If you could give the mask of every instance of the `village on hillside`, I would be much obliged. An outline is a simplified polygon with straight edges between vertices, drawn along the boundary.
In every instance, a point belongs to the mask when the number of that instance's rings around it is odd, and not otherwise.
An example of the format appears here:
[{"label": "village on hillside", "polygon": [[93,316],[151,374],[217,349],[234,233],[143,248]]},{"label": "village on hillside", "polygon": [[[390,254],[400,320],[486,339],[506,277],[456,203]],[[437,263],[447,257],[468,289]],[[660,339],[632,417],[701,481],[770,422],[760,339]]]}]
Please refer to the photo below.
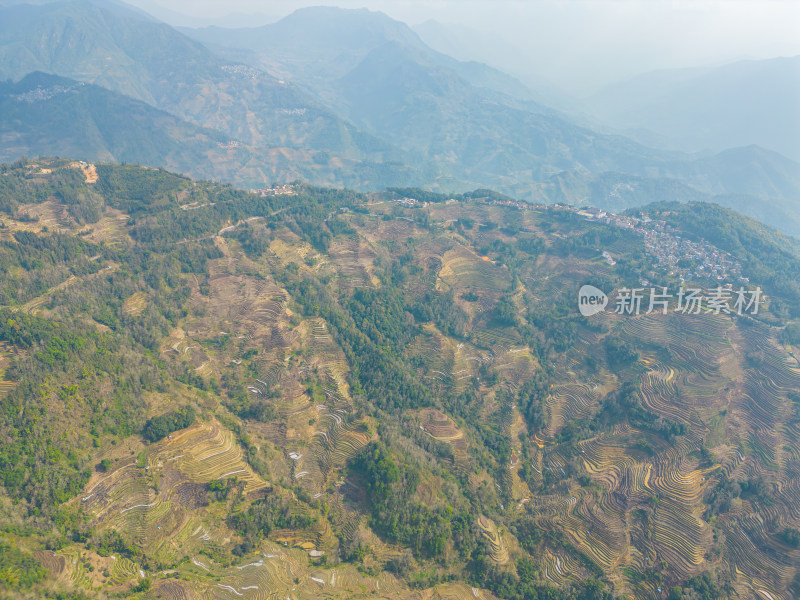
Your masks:
[{"label": "village on hillside", "polygon": [[[669,269],[669,274],[678,277],[683,281],[695,278],[732,282],[743,284],[749,283],[749,279],[742,275],[742,265],[729,254],[704,240],[693,241],[676,234],[665,221],[653,219],[643,214],[638,216],[619,215],[594,207],[579,208],[563,204],[529,204],[525,202],[509,200],[492,200],[492,204],[511,206],[520,210],[533,209],[571,212],[589,221],[596,221],[628,230],[644,238],[645,250],[656,258],[658,264]],[[601,253],[610,265],[616,264],[612,254],[605,250]]]}]

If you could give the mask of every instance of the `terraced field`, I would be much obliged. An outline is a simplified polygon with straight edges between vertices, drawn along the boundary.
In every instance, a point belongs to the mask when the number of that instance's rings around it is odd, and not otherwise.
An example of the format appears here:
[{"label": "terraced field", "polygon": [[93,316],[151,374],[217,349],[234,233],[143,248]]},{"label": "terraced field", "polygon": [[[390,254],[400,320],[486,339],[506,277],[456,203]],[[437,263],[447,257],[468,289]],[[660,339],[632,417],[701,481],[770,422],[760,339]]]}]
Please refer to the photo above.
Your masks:
[{"label": "terraced field", "polygon": [[368,287],[373,285],[372,264],[376,255],[368,243],[367,245],[362,238],[355,234],[336,241],[328,251],[328,255],[337,269],[339,285],[345,290],[357,287]]},{"label": "terraced field", "polygon": [[490,261],[483,258],[471,250],[462,246],[457,246],[451,250],[449,250],[441,257],[442,265],[438,275],[443,285],[447,288],[453,288],[461,290],[468,289],[483,289],[505,291],[509,286],[510,282],[508,273]]},{"label": "terraced field", "polygon": [[6,343],[0,343],[0,402],[10,392],[15,388],[18,383],[4,378],[5,373],[13,358],[18,356],[23,357],[27,354],[22,350]]},{"label": "terraced field", "polygon": [[448,416],[435,409],[425,409],[419,413],[420,428],[428,435],[439,442],[443,442],[451,446],[453,453],[453,466],[457,472],[466,473],[472,468],[467,454],[468,444],[464,434]]},{"label": "terraced field", "polygon": [[63,232],[69,232],[76,223],[69,213],[66,205],[53,199],[37,204],[28,204],[21,206],[18,210],[18,214],[22,216],[28,221],[33,221],[37,222],[39,226]]},{"label": "terraced field", "polygon": [[478,524],[481,530],[482,534],[488,542],[490,550],[490,555],[491,559],[495,564],[504,565],[509,562],[509,555],[505,545],[502,532],[498,528],[496,524],[489,518],[482,516],[478,520]]},{"label": "terraced field", "polygon": [[[59,460],[66,471],[48,474],[56,484],[64,473],[90,477],[81,494],[62,504],[64,525],[50,524],[46,513],[30,514],[31,536],[16,536],[27,499],[0,503],[1,536],[34,555],[50,572],[42,591],[79,589],[91,597],[129,596],[142,599],[495,598],[470,580],[506,595],[525,578],[541,597],[582,597],[584,581],[596,580],[616,597],[657,600],[701,575],[744,598],[791,599],[797,592],[800,551],[791,544],[800,526],[800,365],[787,352],[790,334],[777,312],[764,314],[764,323],[723,314],[615,315],[612,310],[585,320],[574,308],[574,293],[588,280],[615,289],[667,275],[642,262],[642,274],[628,272],[640,260],[641,237],[553,210],[469,197],[410,203],[395,192],[365,196],[299,187],[290,204],[180,179],[164,196],[156,219],[130,199],[105,205],[97,223],[79,227],[67,208],[52,200],[20,209],[29,219],[7,228],[1,244],[13,243],[15,226],[42,236],[59,230],[98,245],[90,258],[117,261],[52,270],[64,275],[13,306],[0,324],[13,340],[15,320],[39,318],[26,354],[9,344],[0,345],[0,371],[20,363],[0,385],[0,399],[18,399],[18,389],[36,389],[36,402],[2,411],[3,441],[25,431],[37,437],[36,464],[46,470]],[[84,429],[80,453],[66,447],[53,415],[74,415]],[[80,348],[90,348],[105,371],[77,368],[47,373]],[[195,421],[187,428],[150,435],[190,406]],[[112,531],[120,534],[125,552],[97,554]],[[100,199],[104,181],[82,191]],[[601,251],[613,251],[617,265],[603,261]]]},{"label": "terraced field", "polygon": [[137,292],[126,299],[123,304],[122,309],[124,314],[133,317],[139,316],[145,310],[147,303],[147,295],[142,292]]},{"label": "terraced field", "polygon": [[130,216],[117,209],[109,209],[107,208],[101,218],[97,222],[86,227],[82,230],[80,235],[95,243],[115,246],[132,243],[128,229],[126,226]]},{"label": "terraced field", "polygon": [[[423,333],[416,337],[406,350],[407,357],[423,366],[419,373],[435,387],[454,390],[461,392],[468,387],[482,365],[496,365],[500,359],[490,351],[476,345],[452,339],[442,334],[432,325],[426,325]],[[497,366],[511,370],[516,368],[523,372],[532,366],[524,354],[519,356],[509,356]],[[518,358],[518,363],[512,362]],[[501,348],[497,352],[503,352]]]},{"label": "terraced field", "polygon": [[178,433],[149,448],[136,459],[132,458],[115,464],[111,472],[90,482],[79,502],[82,509],[90,514],[96,529],[123,531],[138,545],[154,556],[174,559],[201,547],[212,529],[196,511],[207,505],[207,484],[213,480],[235,479],[245,494],[252,494],[269,486],[243,460],[243,451],[231,432],[213,421]]},{"label": "terraced field", "polygon": [[545,439],[551,438],[558,433],[566,422],[576,419],[586,418],[596,406],[599,397],[598,384],[593,382],[582,384],[564,384],[556,386],[552,389],[546,403],[549,418],[547,427],[542,433]]},{"label": "terraced field", "polygon": [[[792,577],[794,559],[782,552],[765,552],[772,544],[766,530],[767,516],[745,501],[720,522],[708,523],[705,502],[722,475],[741,481],[757,475],[774,481],[774,499],[785,484],[788,494],[769,510],[772,531],[797,526],[794,496],[798,487],[782,473],[797,475],[796,429],[778,426],[787,411],[786,394],[800,384],[796,367],[774,341],[774,334],[761,327],[748,328],[743,340],[727,319],[675,315],[667,318],[650,316],[624,320],[620,326],[630,343],[662,346],[671,358],[668,367],[654,354],[640,354],[637,394],[642,407],[665,421],[684,425],[686,433],[668,445],[646,432],[618,426],[614,431],[581,442],[578,446],[584,469],[599,488],[588,494],[579,491],[571,497],[535,498],[529,506],[543,526],[565,530],[574,544],[606,572],[649,572],[657,563],[666,564],[677,577],[688,578],[707,569],[721,535],[727,552],[743,577],[735,588],[744,597],[785,597],[780,591]],[[567,460],[546,445],[566,423],[587,418],[601,397],[596,384],[560,383],[553,387],[545,404],[548,420],[533,451],[535,479],[545,470],[563,472]],[[720,411],[725,414],[726,440],[739,440],[739,450],[722,445],[713,449],[721,462],[703,467],[694,450],[718,427]],[[578,569],[563,568],[563,556],[548,554],[546,578],[562,583]],[[742,361],[741,350],[763,357],[758,369],[731,370],[731,360]],[[647,582],[623,583],[637,598],[659,597]],[[575,364],[564,362],[564,370]]]}]

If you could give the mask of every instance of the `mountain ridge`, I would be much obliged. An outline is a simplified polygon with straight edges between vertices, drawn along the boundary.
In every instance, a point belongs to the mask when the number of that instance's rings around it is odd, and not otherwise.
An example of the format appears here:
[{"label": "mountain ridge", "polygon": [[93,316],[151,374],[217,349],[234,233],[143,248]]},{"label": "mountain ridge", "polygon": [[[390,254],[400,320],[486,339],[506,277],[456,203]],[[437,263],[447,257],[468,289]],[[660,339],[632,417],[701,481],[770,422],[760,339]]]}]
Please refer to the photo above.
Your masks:
[{"label": "mountain ridge", "polygon": [[[289,80],[270,75],[262,68],[219,56],[166,25],[108,12],[89,2],[56,3],[3,10],[6,17],[21,11],[29,16],[12,27],[12,17],[0,22],[0,74],[45,66],[63,75],[100,83],[166,111],[194,125],[216,130],[251,149],[254,156],[266,156],[267,164],[287,169],[286,177],[302,176],[318,184],[384,187],[402,183],[455,193],[476,187],[490,187],[535,203],[549,197],[547,180],[557,173],[591,173],[580,177],[596,178],[605,173],[622,172],[637,177],[674,180],[721,199],[743,194],[759,198],[751,214],[762,215],[771,201],[778,207],[768,222],[794,228],[782,218],[798,204],[800,166],[752,147],[711,156],[650,149],[621,136],[604,135],[574,124],[560,113],[536,103],[493,90],[464,75],[475,63],[461,63],[430,50],[410,28],[377,12],[307,9],[269,27],[277,40],[295,40],[281,48],[285,68],[298,69]],[[239,174],[228,159],[222,167],[207,173],[247,185],[262,184],[269,174],[260,174],[254,160]],[[57,43],[74,39],[93,52],[57,53]],[[316,45],[305,49],[295,33],[304,26]],[[349,57],[336,72],[325,75],[325,65],[339,60],[345,53]],[[334,24],[347,24],[354,36],[342,38]],[[564,186],[560,194],[586,189],[582,186]],[[569,202],[583,203],[587,196],[569,196]],[[50,40],[43,46],[31,43],[31,39]],[[310,18],[319,31],[307,28]],[[745,201],[733,204],[748,211]],[[385,76],[390,71],[406,79]],[[371,31],[371,38],[354,34]]]},{"label": "mountain ridge", "polygon": [[282,147],[261,148],[250,146],[221,132],[196,126],[142,102],[95,85],[44,73],[32,73],[16,83],[0,84],[0,105],[3,109],[0,119],[0,160],[13,160],[22,155],[51,155],[72,156],[89,161],[121,161],[169,168],[192,176],[221,180],[235,180],[252,188],[267,187],[273,183],[288,183],[296,179],[345,184],[358,188],[379,184],[404,185],[421,176],[402,164],[346,161],[322,152],[303,151]]}]

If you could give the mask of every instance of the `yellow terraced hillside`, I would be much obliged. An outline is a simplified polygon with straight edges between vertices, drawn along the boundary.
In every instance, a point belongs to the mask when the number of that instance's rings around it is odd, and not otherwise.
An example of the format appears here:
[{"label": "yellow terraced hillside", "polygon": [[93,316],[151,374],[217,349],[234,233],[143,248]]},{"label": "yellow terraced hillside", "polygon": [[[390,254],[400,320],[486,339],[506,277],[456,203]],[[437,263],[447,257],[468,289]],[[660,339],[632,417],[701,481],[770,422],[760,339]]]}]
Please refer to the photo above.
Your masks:
[{"label": "yellow terraced hillside", "polygon": [[123,304],[122,309],[126,315],[135,317],[140,315],[144,310],[146,308],[148,299],[146,294],[143,292],[137,292],[126,299]]},{"label": "yellow terraced hillside", "polygon": [[499,565],[506,565],[509,561],[509,555],[504,542],[502,533],[499,530],[495,522],[485,516],[481,515],[478,520],[478,524],[483,535],[489,544],[490,552],[490,556],[493,562]]},{"label": "yellow terraced hillside", "polygon": [[39,225],[58,230],[67,231],[76,225],[74,220],[70,215],[66,205],[55,200],[49,200],[39,204],[26,204],[19,207],[18,214],[26,216],[26,220],[37,221]]},{"label": "yellow terraced hillside", "polygon": [[343,599],[363,596],[377,599],[416,598],[458,600],[495,600],[495,596],[488,591],[459,584],[444,584],[417,592],[415,596],[390,573],[382,572],[376,575],[361,574],[353,565],[341,565],[331,568],[321,568],[309,564],[308,555],[299,549],[290,549],[268,542],[262,550],[227,567],[221,567],[205,556],[196,557],[179,567],[180,579],[169,576],[156,580],[152,597],[171,598],[177,600],[204,598],[219,600],[257,600],[291,598],[295,600],[311,600],[319,598]]},{"label": "yellow terraced hillside", "polygon": [[585,577],[584,571],[576,559],[567,553],[562,551],[552,551],[548,550],[541,558],[542,568],[542,574],[544,581],[550,584],[555,584],[562,585],[571,581],[575,581]]},{"label": "yellow terraced hillside", "polygon": [[[11,600],[60,597],[147,600],[314,600],[318,599],[497,600],[469,583],[481,582],[509,600],[534,588],[540,597],[654,600],[718,597],[793,600],[800,592],[800,301],[789,294],[800,270],[800,253],[789,242],[728,217],[717,249],[701,229],[717,208],[679,204],[642,208],[653,220],[556,205],[532,205],[484,190],[446,195],[419,189],[392,188],[367,194],[295,184],[248,192],[129,165],[98,165],[96,184],[41,158],[35,164],[0,168],[0,265],[0,334],[0,531],[0,563],[40,561],[46,577],[10,594]],[[646,312],[648,287],[680,283],[690,286],[764,287],[766,302],[752,318],[729,313]],[[608,293],[607,310],[585,318],[576,295],[588,283]],[[642,286],[645,311],[628,315],[613,312],[621,288]],[[20,567],[0,564],[0,597],[19,579]],[[706,261],[729,274],[702,283]],[[346,161],[330,157],[312,169],[347,168]],[[782,257],[782,273],[765,267],[769,255]],[[232,77],[251,76],[238,66],[222,69]],[[737,240],[758,242],[734,253]],[[539,192],[561,193],[548,182]],[[272,158],[292,158],[278,148]]]},{"label": "yellow terraced hillside", "polygon": [[106,208],[101,218],[97,222],[87,226],[80,234],[86,239],[98,243],[102,243],[111,246],[132,243],[127,226],[130,216],[119,210]]},{"label": "yellow terraced hillside", "polygon": [[170,439],[161,442],[161,447],[148,456],[148,464],[159,467],[169,464],[193,482],[206,483],[213,479],[222,479],[233,476],[245,483],[246,492],[258,490],[267,485],[252,470],[244,459],[242,447],[235,439],[231,431],[223,427],[216,420],[211,422],[173,434]]},{"label": "yellow terraced hillside", "polygon": [[510,278],[508,272],[489,261],[485,260],[471,249],[462,246],[458,246],[446,252],[442,258],[442,266],[439,272],[439,278],[445,287],[461,289],[470,288],[480,289],[503,290],[507,289],[510,283]]},{"label": "yellow terraced hillside", "polygon": [[469,472],[470,464],[467,452],[468,444],[464,434],[450,418],[436,409],[431,408],[420,411],[418,415],[420,427],[425,433],[438,441],[449,444],[453,451],[453,457],[454,467],[461,473]]},{"label": "yellow terraced hillside", "polygon": [[594,408],[599,397],[598,383],[592,382],[589,383],[566,384],[555,386],[551,391],[546,403],[549,419],[547,428],[541,433],[547,438],[551,438],[560,431],[564,424],[574,419],[584,418],[589,415]]},{"label": "yellow terraced hillside", "polygon": [[372,274],[372,263],[376,255],[370,246],[355,234],[334,242],[328,250],[328,254],[337,270],[339,284],[345,289],[360,287],[371,286],[375,284]]},{"label": "yellow terraced hillside", "polygon": [[10,364],[12,359],[16,356],[24,357],[27,353],[9,344],[0,342],[0,401],[17,386],[18,382],[4,379],[3,377],[7,368]]},{"label": "yellow terraced hillside", "polygon": [[242,448],[235,440],[232,433],[214,420],[173,434],[127,462],[116,463],[111,471],[92,480],[78,501],[83,509],[91,515],[94,526],[100,530],[114,529],[125,532],[130,539],[156,555],[177,556],[202,542],[203,521],[193,521],[197,515],[196,511],[207,504],[207,487],[211,480],[236,479],[243,487],[244,493],[252,493],[267,487],[267,483],[260,479],[244,461]]}]

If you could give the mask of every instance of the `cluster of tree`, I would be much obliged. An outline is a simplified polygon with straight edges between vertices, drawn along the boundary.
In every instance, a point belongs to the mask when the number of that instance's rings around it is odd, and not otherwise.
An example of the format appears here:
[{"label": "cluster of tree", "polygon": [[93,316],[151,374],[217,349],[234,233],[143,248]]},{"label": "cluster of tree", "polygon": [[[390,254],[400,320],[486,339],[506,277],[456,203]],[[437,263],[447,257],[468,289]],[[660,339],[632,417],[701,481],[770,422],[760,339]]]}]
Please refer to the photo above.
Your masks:
[{"label": "cluster of tree", "polygon": [[592,258],[598,255],[598,248],[606,248],[623,240],[635,239],[631,233],[619,228],[588,224],[582,218],[570,212],[556,213],[562,219],[566,219],[575,231],[568,236],[555,239],[551,251],[557,255],[564,256],[576,256],[584,258]]},{"label": "cluster of tree", "polygon": [[561,353],[572,347],[577,339],[578,326],[584,324],[580,319],[579,315],[575,315],[573,304],[564,297],[557,297],[548,310],[539,310],[529,316],[527,320],[541,333],[541,337],[545,340],[546,349],[542,348],[545,356],[551,351],[555,353]]},{"label": "cluster of tree", "polygon": [[706,573],[693,577],[681,586],[675,586],[670,589],[666,600],[721,600],[735,597],[739,597],[729,582],[720,579],[710,574]]},{"label": "cluster of tree", "polygon": [[[329,325],[335,339],[344,352],[351,369],[351,387],[357,393],[363,393],[379,407],[394,410],[417,407],[430,403],[432,395],[429,389],[415,377],[413,371],[393,352],[392,347],[380,344],[386,341],[391,342],[395,336],[404,336],[408,333],[400,331],[400,327],[383,328],[384,317],[377,314],[356,299],[352,306],[364,320],[367,331],[362,331],[355,318],[341,308],[332,297],[328,286],[316,278],[298,279],[289,273],[283,272],[283,285],[303,307],[307,315],[323,317]],[[370,334],[377,338],[371,339]]]},{"label": "cluster of tree", "polygon": [[[723,470],[716,476],[716,486],[710,486],[705,496],[704,501],[707,506],[706,511],[707,518],[711,516],[728,512],[731,508],[733,500],[739,497],[768,506],[774,504],[775,500],[771,493],[769,484],[759,474],[742,481],[737,481],[729,478]],[[796,537],[797,533],[794,529],[786,529],[777,535],[783,542],[792,545],[794,540],[800,541],[800,537]]]},{"label": "cluster of tree", "polygon": [[788,324],[782,332],[781,337],[784,342],[794,345],[800,345],[800,322],[793,322]]},{"label": "cluster of tree", "polygon": [[438,203],[447,201],[446,200],[451,197],[441,193],[433,192],[415,187],[411,188],[389,187],[385,191],[396,199],[405,198],[412,198],[422,202]]},{"label": "cluster of tree", "polygon": [[211,480],[207,485],[208,492],[213,495],[214,499],[217,501],[223,501],[228,498],[232,490],[238,486],[238,482],[235,477],[222,480],[216,479]]},{"label": "cluster of tree", "polygon": [[0,540],[0,591],[25,590],[30,588],[43,580],[47,572],[42,566],[40,562],[30,555]]},{"label": "cluster of tree", "polygon": [[418,469],[406,462],[400,455],[391,452],[383,444],[370,444],[351,464],[352,468],[362,474],[367,488],[373,530],[390,541],[411,547],[418,555],[436,557],[444,554],[448,544],[470,548],[475,542],[476,537],[471,527],[475,517],[468,510],[448,504],[433,506],[416,501],[414,497],[421,475]]},{"label": "cluster of tree", "polygon": [[133,558],[141,554],[141,550],[135,545],[127,541],[120,532],[114,529],[109,529],[101,535],[92,540],[90,547],[93,547],[100,556],[124,556],[129,558]]},{"label": "cluster of tree", "polygon": [[546,423],[546,417],[544,405],[549,391],[549,379],[545,372],[539,372],[523,383],[518,392],[517,403],[529,427],[533,431],[539,431],[545,427]]},{"label": "cluster of tree", "polygon": [[268,249],[272,238],[268,231],[262,227],[256,227],[246,223],[244,226],[238,227],[235,231],[235,237],[239,242],[248,258],[255,260],[259,259]]},{"label": "cluster of tree", "polygon": [[138,166],[118,165],[97,165],[98,178],[97,187],[103,195],[108,205],[121,210],[135,217],[142,213],[151,215],[176,205],[177,193],[191,187],[192,183],[188,178],[160,169],[144,169]]},{"label": "cluster of tree", "polygon": [[57,168],[64,165],[67,161],[56,161],[50,168],[57,169],[45,177],[37,176],[34,170],[27,159],[23,158],[13,163],[0,165],[0,171],[3,175],[0,179],[0,211],[14,216],[21,203],[37,204],[58,195],[59,191],[69,188],[76,189],[85,188],[78,170]]},{"label": "cluster of tree", "polygon": [[626,420],[634,427],[643,430],[652,432],[662,437],[667,441],[672,441],[675,436],[683,435],[686,431],[686,425],[659,416],[651,412],[642,405],[640,390],[635,383],[628,381],[617,391],[610,394],[605,399],[599,421],[606,426]]},{"label": "cluster of tree", "polygon": [[251,402],[245,409],[238,413],[239,417],[245,419],[249,419],[265,423],[273,420],[277,417],[277,413],[273,404],[263,400]]},{"label": "cluster of tree", "polygon": [[779,533],[777,537],[784,543],[789,546],[793,548],[800,548],[800,533],[798,530],[791,528],[786,528]]},{"label": "cluster of tree", "polygon": [[[407,308],[419,323],[434,322],[443,333],[463,340],[470,317],[454,301],[452,291],[444,293],[439,293],[433,290],[426,290],[420,298],[411,302]],[[471,302],[477,301],[479,297],[471,291],[461,297]]]},{"label": "cluster of tree", "polygon": [[496,324],[502,327],[516,327],[519,323],[519,319],[517,309],[511,296],[506,294],[496,303],[493,314],[493,318]]},{"label": "cluster of tree", "polygon": [[29,231],[22,230],[14,232],[14,240],[0,241],[0,270],[4,275],[0,282],[0,304],[11,305],[21,304],[43,294],[71,276],[82,276],[95,273],[103,267],[103,262],[98,260],[92,261],[90,257],[103,255],[102,249],[73,236],[57,234],[39,235]]},{"label": "cluster of tree", "polygon": [[241,555],[245,554],[254,548],[275,529],[289,529],[300,530],[308,528],[316,522],[316,517],[308,511],[297,510],[301,505],[297,503],[293,509],[292,503],[288,498],[276,493],[270,493],[264,498],[253,503],[244,511],[240,511],[231,515],[228,520],[229,525],[243,538],[243,542],[237,546],[234,552]]},{"label": "cluster of tree", "polygon": [[58,328],[52,321],[21,312],[12,311],[6,308],[0,308],[0,340],[4,341],[21,348],[29,350],[41,342],[49,339]]},{"label": "cluster of tree", "polygon": [[725,474],[724,469],[720,471],[716,478],[716,486],[709,486],[703,501],[706,505],[706,518],[728,512],[731,508],[733,500],[741,495],[741,487],[735,480],[731,479]]},{"label": "cluster of tree", "polygon": [[635,362],[639,359],[639,353],[628,343],[617,337],[611,336],[606,336],[604,343],[607,361],[610,367],[615,368],[623,368]]},{"label": "cluster of tree", "polygon": [[194,407],[190,406],[186,406],[178,410],[154,417],[150,418],[145,424],[142,430],[142,435],[147,441],[154,442],[160,440],[175,431],[189,427],[195,421],[196,415]]},{"label": "cluster of tree", "polygon": [[545,243],[542,237],[536,236],[518,236],[515,243],[517,250],[535,257],[542,253],[545,248]]},{"label": "cluster of tree", "polygon": [[487,588],[502,600],[614,600],[614,597],[603,582],[593,577],[564,588],[556,588],[542,583],[536,564],[528,558],[522,557],[517,561],[515,573],[497,568],[491,561],[485,547],[475,553],[469,565],[469,571],[473,585]]},{"label": "cluster of tree", "polygon": [[28,356],[18,356],[5,375],[19,382],[0,404],[0,433],[5,441],[0,447],[0,480],[11,498],[22,499],[30,511],[51,514],[64,502],[78,494],[90,476],[92,465],[89,457],[78,449],[92,446],[99,436],[128,436],[142,426],[144,408],[142,394],[163,384],[163,372],[130,338],[114,333],[100,333],[78,318],[71,322],[56,319],[48,321],[19,313],[3,312],[0,318],[0,339],[29,348]]},{"label": "cluster of tree", "polygon": [[358,288],[345,306],[347,312],[361,332],[368,336],[378,346],[391,348],[396,352],[400,352],[414,337],[419,331],[413,319],[406,311],[403,295],[399,289],[394,287],[382,287],[377,289],[367,288]]}]

